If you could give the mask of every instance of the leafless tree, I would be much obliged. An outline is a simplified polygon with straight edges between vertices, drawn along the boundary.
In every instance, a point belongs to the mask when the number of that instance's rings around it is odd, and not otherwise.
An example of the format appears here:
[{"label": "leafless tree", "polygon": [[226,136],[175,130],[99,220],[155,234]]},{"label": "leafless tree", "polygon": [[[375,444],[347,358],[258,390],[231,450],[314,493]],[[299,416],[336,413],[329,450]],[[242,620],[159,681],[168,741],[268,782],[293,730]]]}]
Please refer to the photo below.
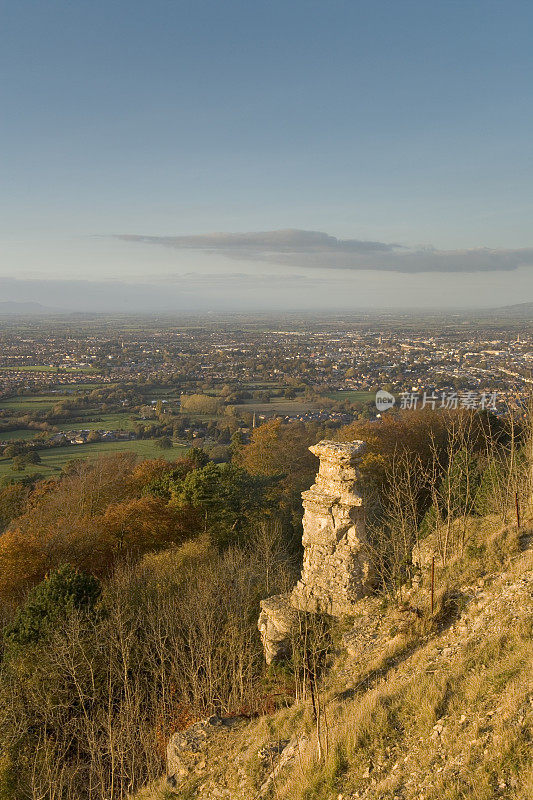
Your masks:
[{"label": "leafless tree", "polygon": [[385,488],[382,492],[379,512],[368,521],[368,535],[373,563],[384,591],[393,597],[398,598],[402,587],[409,575],[413,547],[417,544],[420,519],[421,498],[423,493],[427,491],[428,477],[419,456],[404,448],[398,448],[394,453],[386,472]]}]

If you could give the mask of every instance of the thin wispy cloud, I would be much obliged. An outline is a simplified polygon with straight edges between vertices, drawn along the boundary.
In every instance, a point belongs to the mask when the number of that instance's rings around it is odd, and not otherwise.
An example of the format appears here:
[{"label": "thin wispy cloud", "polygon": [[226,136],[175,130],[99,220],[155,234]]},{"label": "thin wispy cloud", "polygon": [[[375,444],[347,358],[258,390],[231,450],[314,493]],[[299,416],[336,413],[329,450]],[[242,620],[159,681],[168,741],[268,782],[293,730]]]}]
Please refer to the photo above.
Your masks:
[{"label": "thin wispy cloud", "polygon": [[524,266],[533,266],[533,248],[511,249],[491,249],[482,247],[462,250],[440,250],[433,248],[411,248],[394,243],[349,239],[339,239],[324,232],[287,229],[274,231],[241,233],[216,233],[187,236],[153,236],[133,234],[120,234],[114,237],[126,242],[162,246],[179,250],[190,250],[224,256],[231,259],[264,262],[298,268],[386,271],[405,273],[433,272],[438,273],[455,273],[512,271]]}]

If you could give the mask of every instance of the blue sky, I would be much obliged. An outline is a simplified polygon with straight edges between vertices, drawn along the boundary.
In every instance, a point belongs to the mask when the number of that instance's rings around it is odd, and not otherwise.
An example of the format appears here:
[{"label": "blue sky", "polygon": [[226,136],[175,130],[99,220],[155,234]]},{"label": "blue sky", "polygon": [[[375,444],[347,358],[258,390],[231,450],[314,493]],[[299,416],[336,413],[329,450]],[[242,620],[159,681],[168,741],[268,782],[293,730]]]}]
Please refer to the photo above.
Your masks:
[{"label": "blue sky", "polygon": [[[6,300],[35,299],[60,307],[173,308],[296,308],[407,305],[486,305],[533,300],[533,198],[532,5],[528,2],[372,0],[323,1],[205,0],[69,0],[0,2],[1,127],[0,292]],[[213,232],[232,234],[274,232],[270,239],[202,237]],[[306,232],[322,232],[331,238],[323,241]],[[285,230],[304,232],[286,239]]]}]

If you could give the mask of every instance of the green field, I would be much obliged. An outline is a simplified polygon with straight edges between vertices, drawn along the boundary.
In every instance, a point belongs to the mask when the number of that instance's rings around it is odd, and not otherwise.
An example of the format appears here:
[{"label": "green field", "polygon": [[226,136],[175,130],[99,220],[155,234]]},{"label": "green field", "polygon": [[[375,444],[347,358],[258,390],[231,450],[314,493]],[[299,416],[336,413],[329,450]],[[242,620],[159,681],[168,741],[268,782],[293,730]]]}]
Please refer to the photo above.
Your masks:
[{"label": "green field", "polygon": [[96,457],[102,455],[123,452],[132,452],[137,454],[140,460],[156,458],[164,458],[168,460],[174,460],[178,458],[188,449],[187,445],[175,445],[172,449],[162,450],[157,447],[154,440],[134,440],[119,442],[106,442],[55,448],[38,451],[43,463],[29,466],[24,472],[13,472],[12,467],[12,459],[0,459],[0,476],[18,477],[39,473],[46,477],[50,477],[58,474],[66,463],[74,459]]},{"label": "green field", "polygon": [[31,440],[41,432],[37,430],[27,429],[17,429],[9,431],[0,432],[0,441],[8,441],[27,440]]},{"label": "green field", "polygon": [[[57,403],[63,400],[72,398],[76,391],[90,391],[94,389],[100,389],[104,384],[95,382],[93,383],[79,383],[70,385],[62,384],[55,385],[55,391],[51,391],[47,394],[35,395],[18,395],[4,400],[0,400],[0,409],[4,409],[17,412],[31,411],[36,410],[45,410],[51,408]],[[107,384],[108,388],[112,388],[114,384]]]},{"label": "green field", "polygon": [[57,403],[69,397],[70,395],[60,394],[54,395],[23,395],[0,401],[0,409],[5,409],[18,412],[30,411],[47,410],[51,408]]},{"label": "green field", "polygon": [[165,399],[170,399],[174,400],[179,399],[181,393],[180,389],[167,387],[150,387],[149,394],[152,399],[158,398]]},{"label": "green field", "polygon": [[47,365],[24,365],[22,366],[0,366],[0,372],[4,371],[29,372],[39,372],[48,373],[52,372],[67,373],[93,373],[97,370],[93,367],[83,367],[79,368],[75,367],[58,367]]},{"label": "green field", "polygon": [[351,403],[359,402],[363,403],[371,401],[373,402],[375,398],[375,393],[366,391],[348,390],[341,390],[327,393],[326,395],[332,399],[337,400],[342,402],[347,400]]},{"label": "green field", "polygon": [[141,423],[144,421],[130,412],[119,412],[106,414],[94,411],[88,413],[89,420],[79,417],[76,421],[71,424],[63,423],[62,428],[78,430],[78,429],[93,430],[133,430],[135,423]]},{"label": "green field", "polygon": [[[144,421],[129,412],[105,413],[98,412],[97,410],[81,412],[70,421],[61,424],[59,427],[65,431],[92,430],[133,430],[136,423]],[[25,428],[19,428],[11,431],[0,432],[0,441],[28,440],[38,436],[39,431]]]},{"label": "green field", "polygon": [[257,400],[248,400],[236,406],[240,411],[255,412],[259,414],[273,414],[290,415],[299,414],[318,409],[319,403],[300,399],[274,398],[268,404]]},{"label": "green field", "polygon": [[61,384],[56,384],[53,388],[57,390],[65,389],[71,395],[76,391],[90,391],[94,389],[99,389],[105,386],[109,388],[116,386],[116,383],[90,382],[85,383]]},{"label": "green field", "polygon": [[[273,398],[270,403],[265,403],[258,400],[252,399],[233,404],[238,413],[246,412],[250,414],[265,414],[268,416],[278,414],[282,416],[299,414],[320,409],[320,404],[316,402],[297,399],[292,400],[284,398]],[[222,407],[220,414],[206,414],[183,412],[184,416],[188,416],[191,420],[201,422],[218,421],[224,419],[224,407]]]}]

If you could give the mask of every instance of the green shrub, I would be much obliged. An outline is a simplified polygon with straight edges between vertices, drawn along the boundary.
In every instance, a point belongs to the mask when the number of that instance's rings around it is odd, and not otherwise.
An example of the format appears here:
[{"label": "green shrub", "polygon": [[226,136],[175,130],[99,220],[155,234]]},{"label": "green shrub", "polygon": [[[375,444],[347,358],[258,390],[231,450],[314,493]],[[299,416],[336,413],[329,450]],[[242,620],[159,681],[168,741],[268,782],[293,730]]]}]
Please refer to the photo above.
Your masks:
[{"label": "green shrub", "polygon": [[25,603],[18,611],[12,624],[6,627],[3,634],[5,646],[9,650],[21,648],[37,642],[44,637],[57,621],[65,617],[74,610],[91,609],[99,598],[101,590],[100,582],[92,576],[77,571],[69,565],[64,565],[52,573],[30,591]]}]

